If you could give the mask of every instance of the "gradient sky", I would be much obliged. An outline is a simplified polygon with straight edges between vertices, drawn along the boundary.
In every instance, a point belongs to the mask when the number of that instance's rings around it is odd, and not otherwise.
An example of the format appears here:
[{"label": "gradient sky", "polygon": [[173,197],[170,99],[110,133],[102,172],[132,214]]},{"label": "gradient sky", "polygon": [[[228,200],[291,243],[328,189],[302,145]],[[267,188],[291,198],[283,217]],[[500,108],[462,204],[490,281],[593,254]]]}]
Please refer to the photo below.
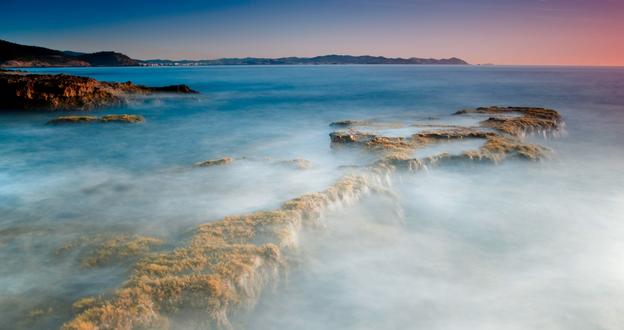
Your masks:
[{"label": "gradient sky", "polygon": [[471,63],[580,65],[624,65],[624,0],[331,0],[302,1],[296,0],[163,1],[159,0],[146,1],[116,0],[100,1],[0,0],[0,39],[64,50],[88,51],[115,50],[139,59],[165,58],[174,59],[200,59],[226,57],[261,57],[308,56],[328,54],[379,55],[391,57],[459,57]]}]

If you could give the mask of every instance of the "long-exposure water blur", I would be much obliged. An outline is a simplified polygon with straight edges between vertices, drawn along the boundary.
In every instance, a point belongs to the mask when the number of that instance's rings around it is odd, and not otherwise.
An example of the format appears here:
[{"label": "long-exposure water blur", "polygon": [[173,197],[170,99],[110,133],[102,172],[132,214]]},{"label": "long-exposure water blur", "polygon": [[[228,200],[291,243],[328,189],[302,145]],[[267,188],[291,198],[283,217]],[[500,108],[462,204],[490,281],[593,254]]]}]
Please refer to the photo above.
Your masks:
[{"label": "long-exposure water blur", "polygon": [[[332,147],[329,134],[337,130],[331,123],[347,120],[385,123],[359,129],[368,133],[401,138],[423,130],[428,124],[473,126],[485,118],[453,116],[456,111],[484,106],[520,106],[556,109],[565,124],[556,134],[527,134],[521,140],[550,148],[550,157],[537,161],[510,159],[494,163],[449,163],[416,171],[396,171],[382,178],[383,186],[356,198],[346,198],[322,210],[318,223],[296,232],[296,243],[276,277],[242,308],[230,309],[223,326],[238,329],[558,329],[624,329],[624,68],[467,66],[349,65],[345,66],[246,66],[163,68],[49,68],[30,71],[88,76],[105,81],[129,81],[150,86],[187,84],[200,94],[141,96],[122,106],[93,110],[93,114],[137,114],[146,118],[143,124],[47,125],[57,112],[6,113],[0,117],[0,329],[44,329],[61,327],[87,309],[79,304],[109,299],[132,279],[145,255],[167,253],[189,245],[198,227],[231,216],[274,210],[298,196],[327,190],[354,168],[375,163],[375,157],[359,150]],[[479,148],[482,142],[468,139],[416,149],[414,158],[444,153],[455,154]],[[216,316],[194,313],[167,320],[171,329],[205,328]],[[233,159],[224,166],[195,166],[199,161]],[[113,249],[103,253],[92,246],[105,244]]]}]

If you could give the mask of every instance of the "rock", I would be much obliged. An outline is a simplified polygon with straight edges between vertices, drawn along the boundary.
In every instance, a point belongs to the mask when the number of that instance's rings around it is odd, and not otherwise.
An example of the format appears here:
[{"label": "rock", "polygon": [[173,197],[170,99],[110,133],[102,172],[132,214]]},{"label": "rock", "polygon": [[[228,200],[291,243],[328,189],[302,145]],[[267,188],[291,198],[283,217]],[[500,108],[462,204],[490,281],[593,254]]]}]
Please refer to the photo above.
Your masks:
[{"label": "rock", "polygon": [[285,166],[291,167],[297,169],[301,169],[301,170],[305,169],[309,169],[311,166],[311,162],[307,160],[303,159],[294,159],[290,160],[286,160],[280,161],[275,162],[275,164]]},{"label": "rock", "polygon": [[547,156],[551,153],[550,149],[534,144],[527,144],[512,138],[497,136],[489,136],[483,146],[476,152],[466,152],[465,155],[471,158],[486,158],[496,162],[498,162],[507,157],[519,157],[523,159],[536,161]]},{"label": "rock", "polygon": [[426,143],[430,143],[432,141],[424,141],[427,140],[449,140],[454,139],[477,138],[486,138],[490,136],[497,135],[494,133],[472,128],[456,127],[452,128],[420,132],[413,135],[412,136],[413,139],[417,139],[421,141]]},{"label": "rock", "polygon": [[[284,256],[298,247],[298,235],[304,226],[318,226],[322,212],[332,205],[356,201],[368,193],[382,191],[382,187],[376,187],[376,181],[363,176],[346,176],[323,191],[304,195],[285,202],[277,209],[227,217],[201,225],[192,233],[187,242],[172,250],[145,255],[136,264],[129,279],[107,299],[94,305],[89,300],[85,309],[62,326],[63,330],[94,329],[154,329],[171,328],[170,319],[176,319],[176,328],[231,329],[230,317],[255,305],[265,289],[274,286],[283,275],[292,259]],[[183,324],[189,320],[200,320],[200,324],[195,323]],[[112,244],[115,248],[125,244]]]},{"label": "rock", "polygon": [[355,120],[343,120],[345,121],[340,121],[334,122],[330,124],[330,127],[347,128],[349,127],[365,125],[369,122],[365,121]]},{"label": "rock", "polygon": [[122,104],[124,100],[114,89],[91,78],[63,75],[0,74],[0,109],[38,109],[42,108],[55,109],[89,109],[105,105],[109,106]]},{"label": "rock", "polygon": [[138,115],[120,114],[122,115],[105,115],[99,118],[100,123],[101,122],[110,122],[131,123],[142,123],[145,121],[143,116]]},{"label": "rock", "polygon": [[168,85],[170,86],[158,87],[147,87],[150,91],[155,92],[171,93],[190,94],[198,94],[199,92],[192,90],[189,86],[185,85]]},{"label": "rock", "polygon": [[197,92],[184,85],[176,85],[161,87],[148,87],[131,83],[103,82],[90,78],[60,74],[56,75],[28,74],[9,72],[2,72],[0,76],[0,109],[11,110],[45,109],[58,110],[87,110],[100,107],[121,105],[125,103],[129,97],[136,94],[171,93],[191,94]]},{"label": "rock", "polygon": [[[473,113],[480,114],[493,114],[497,116],[481,122],[481,127],[463,127],[455,126],[421,132],[414,134],[410,137],[386,137],[352,130],[334,132],[330,134],[332,146],[341,145],[359,147],[367,151],[374,152],[382,157],[380,162],[389,165],[404,168],[419,168],[433,162],[433,158],[427,161],[414,159],[412,155],[416,149],[440,142],[464,139],[484,139],[484,144],[480,149],[467,151],[460,155],[441,155],[435,158],[435,162],[454,162],[462,160],[482,160],[494,162],[498,162],[510,157],[516,157],[529,160],[539,160],[550,154],[550,150],[539,145],[523,143],[518,137],[525,133],[540,130],[548,131],[557,130],[563,124],[560,114],[554,110],[542,108],[509,107],[505,108],[494,107],[458,111],[455,115],[460,115]],[[489,131],[488,128],[493,128],[505,134]]]},{"label": "rock", "polygon": [[47,122],[50,124],[58,124],[81,123],[109,123],[113,122],[120,123],[143,123],[144,119],[142,116],[136,115],[120,114],[122,115],[105,115],[100,117],[94,116],[60,116]]},{"label": "rock", "polygon": [[[319,227],[323,211],[335,205],[351,203],[370,193],[391,196],[389,175],[398,168],[421,169],[439,163],[463,161],[497,161],[509,156],[517,156],[532,160],[539,159],[547,149],[539,146],[522,143],[518,138],[497,133],[485,133],[473,127],[462,130],[440,130],[417,134],[411,137],[395,138],[357,132],[335,132],[330,135],[332,143],[363,147],[369,150],[378,148],[391,150],[416,148],[428,143],[465,138],[484,139],[484,145],[477,151],[469,151],[459,155],[440,154],[422,159],[399,158],[382,154],[382,158],[358,174],[347,174],[323,191],[305,194],[287,201],[276,209],[226,217],[217,221],[211,221],[199,226],[188,239],[174,249],[145,255],[136,264],[129,279],[105,301],[95,305],[89,301],[85,310],[63,325],[63,329],[102,329],[171,328],[170,318],[179,322],[201,319],[201,324],[174,324],[179,327],[190,328],[232,329],[229,317],[249,309],[256,304],[263,290],[276,284],[296,255],[300,232],[305,226]],[[231,157],[196,164],[230,164]],[[116,247],[125,244],[112,244]]]},{"label": "rock", "polygon": [[224,157],[224,158],[212,160],[208,160],[195,163],[194,166],[197,167],[204,167],[219,166],[226,165],[230,164],[234,162],[234,159],[230,157]]},{"label": "rock", "polygon": [[[561,127],[563,123],[561,116],[557,111],[551,109],[527,107],[499,107],[494,106],[490,107],[483,107],[458,111],[454,115],[475,114],[487,114],[496,115],[480,123],[484,127],[489,127],[514,136],[521,136],[528,133],[550,133],[557,132]],[[520,116],[511,116],[516,113]]]},{"label": "rock", "polygon": [[75,123],[91,123],[98,122],[99,118],[95,116],[60,116],[56,118],[48,121],[48,124],[54,124]]},{"label": "rock", "polygon": [[356,131],[348,131],[346,132],[333,132],[329,135],[332,143],[358,143],[362,142],[369,141],[377,136],[373,134],[364,133]]}]

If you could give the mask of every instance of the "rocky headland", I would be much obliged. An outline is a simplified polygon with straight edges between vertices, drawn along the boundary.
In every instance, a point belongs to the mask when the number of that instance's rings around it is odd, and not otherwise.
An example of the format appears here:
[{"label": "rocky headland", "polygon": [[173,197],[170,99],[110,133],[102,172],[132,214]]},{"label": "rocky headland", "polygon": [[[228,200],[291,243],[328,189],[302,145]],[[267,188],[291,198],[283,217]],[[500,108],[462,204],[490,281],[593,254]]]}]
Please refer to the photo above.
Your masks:
[{"label": "rocky headland", "polygon": [[60,74],[30,74],[22,72],[8,71],[1,71],[0,76],[0,110],[30,110],[34,109],[55,110],[87,110],[101,107],[122,105],[133,95],[146,95],[160,93],[193,94],[197,92],[185,85],[175,85],[160,87],[150,87],[134,84],[130,82],[105,82],[96,80],[92,78]]},{"label": "rocky headland", "polygon": [[43,47],[23,45],[3,40],[0,40],[0,67],[73,67],[96,66],[136,66],[140,65],[141,61],[133,59],[123,54],[110,51],[91,53],[86,53],[54,50]]}]

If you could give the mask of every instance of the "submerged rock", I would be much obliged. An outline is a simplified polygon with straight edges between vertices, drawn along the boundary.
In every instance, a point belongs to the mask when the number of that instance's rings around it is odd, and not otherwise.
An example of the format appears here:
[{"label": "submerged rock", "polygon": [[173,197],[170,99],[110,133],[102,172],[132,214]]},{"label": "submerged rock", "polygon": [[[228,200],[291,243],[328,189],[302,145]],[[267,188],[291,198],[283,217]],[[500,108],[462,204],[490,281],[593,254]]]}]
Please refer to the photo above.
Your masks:
[{"label": "submerged rock", "polygon": [[365,125],[369,122],[366,121],[354,120],[345,120],[343,121],[331,122],[330,127],[348,128],[348,127]]},{"label": "submerged rock", "polygon": [[[551,109],[527,107],[499,107],[493,106],[491,107],[483,107],[458,111],[454,115],[477,114],[486,114],[497,115],[481,122],[482,126],[496,129],[507,134],[517,136],[521,136],[527,133],[546,132],[552,133],[558,131],[563,123],[561,116],[557,111]],[[512,116],[515,114],[519,116]]]},{"label": "submerged rock", "polygon": [[60,124],[83,123],[142,123],[145,121],[143,117],[139,115],[120,114],[122,115],[105,115],[100,117],[94,116],[60,116],[47,122],[49,124]]},{"label": "submerged rock", "polygon": [[0,109],[11,110],[45,109],[58,110],[86,110],[99,107],[119,105],[125,103],[128,97],[134,94],[171,93],[177,93],[188,94],[197,92],[184,85],[176,85],[161,87],[148,87],[131,83],[102,82],[91,78],[59,74],[54,75],[48,74],[28,74],[4,71],[0,75]]},{"label": "submerged rock", "polygon": [[191,94],[198,94],[199,92],[192,89],[189,86],[181,84],[182,85],[172,85],[160,87],[144,87],[150,90],[152,92],[172,93]]},{"label": "submerged rock", "polygon": [[308,169],[311,167],[311,163],[309,160],[303,159],[294,159],[290,160],[284,160],[275,162],[275,164],[294,168],[303,170],[304,169]]},{"label": "submerged rock", "polygon": [[99,118],[96,116],[60,116],[56,118],[48,121],[48,124],[75,123],[89,123],[98,122]]},{"label": "submerged rock", "polygon": [[234,312],[247,310],[255,304],[263,289],[276,282],[283,272],[288,260],[284,255],[295,249],[298,243],[298,233],[304,225],[316,225],[323,210],[333,203],[348,203],[371,191],[382,190],[376,187],[376,181],[364,176],[346,176],[324,191],[301,196],[286,202],[280,208],[270,211],[261,211],[239,216],[228,216],[221,220],[199,226],[187,244],[172,251],[149,255],[138,262],[130,279],[110,298],[95,306],[89,307],[64,325],[62,329],[108,329],[171,328],[171,319],[191,328],[225,329],[232,328],[229,318]]},{"label": "submerged rock", "polygon": [[136,123],[142,123],[145,121],[143,117],[139,115],[134,115],[122,114],[120,115],[105,115],[99,118],[100,122],[115,122]]},{"label": "submerged rock", "polygon": [[462,139],[477,138],[482,139],[490,137],[496,135],[495,133],[473,128],[453,127],[449,128],[420,132],[412,135],[412,139],[418,141],[422,144],[437,142],[437,140],[445,140]]},{"label": "submerged rock", "polygon": [[[509,157],[516,157],[529,160],[536,160],[544,158],[550,154],[550,149],[537,145],[524,143],[518,137],[526,133],[539,131],[550,132],[559,130],[563,123],[560,115],[556,110],[541,108],[509,107],[484,107],[475,109],[458,111],[454,115],[475,114],[484,114],[497,115],[479,123],[481,127],[464,127],[453,125],[441,125],[439,129],[425,131],[414,134],[409,137],[386,137],[354,130],[333,132],[330,135],[332,145],[355,146],[379,154],[382,158],[379,162],[406,168],[419,168],[433,162],[453,162],[465,160],[476,160],[498,162]],[[415,159],[411,156],[415,150],[437,143],[463,139],[484,139],[484,144],[477,150],[468,150],[459,155],[440,154],[430,159],[420,160]],[[499,133],[490,130],[495,128]]]},{"label": "submerged rock", "polygon": [[224,158],[212,160],[207,160],[198,162],[193,165],[196,167],[208,167],[215,166],[228,165],[234,162],[234,159],[230,157],[224,157]]},{"label": "submerged rock", "polygon": [[[286,270],[298,245],[299,232],[306,226],[319,226],[323,212],[334,204],[349,204],[372,192],[389,196],[389,174],[398,169],[418,170],[437,164],[482,160],[497,162],[508,157],[519,157],[532,160],[540,159],[549,150],[543,147],[524,143],[517,138],[473,128],[459,129],[454,128],[420,133],[404,138],[387,137],[354,131],[331,133],[332,144],[343,144],[381,152],[379,160],[366,168],[355,169],[323,191],[303,195],[285,202],[277,209],[227,217],[198,226],[186,244],[173,250],[146,255],[138,261],[128,281],[111,296],[94,305],[89,300],[84,310],[64,325],[62,329],[125,329],[152,328],[167,329],[177,327],[220,329],[231,329],[230,315],[248,310],[254,306],[264,289],[276,283]],[[455,141],[464,138],[482,139],[484,143],[478,150],[465,152],[459,155],[444,153],[420,159],[409,158],[409,153],[417,148],[442,141]],[[197,166],[210,166],[231,163],[231,157],[198,163]]]}]

